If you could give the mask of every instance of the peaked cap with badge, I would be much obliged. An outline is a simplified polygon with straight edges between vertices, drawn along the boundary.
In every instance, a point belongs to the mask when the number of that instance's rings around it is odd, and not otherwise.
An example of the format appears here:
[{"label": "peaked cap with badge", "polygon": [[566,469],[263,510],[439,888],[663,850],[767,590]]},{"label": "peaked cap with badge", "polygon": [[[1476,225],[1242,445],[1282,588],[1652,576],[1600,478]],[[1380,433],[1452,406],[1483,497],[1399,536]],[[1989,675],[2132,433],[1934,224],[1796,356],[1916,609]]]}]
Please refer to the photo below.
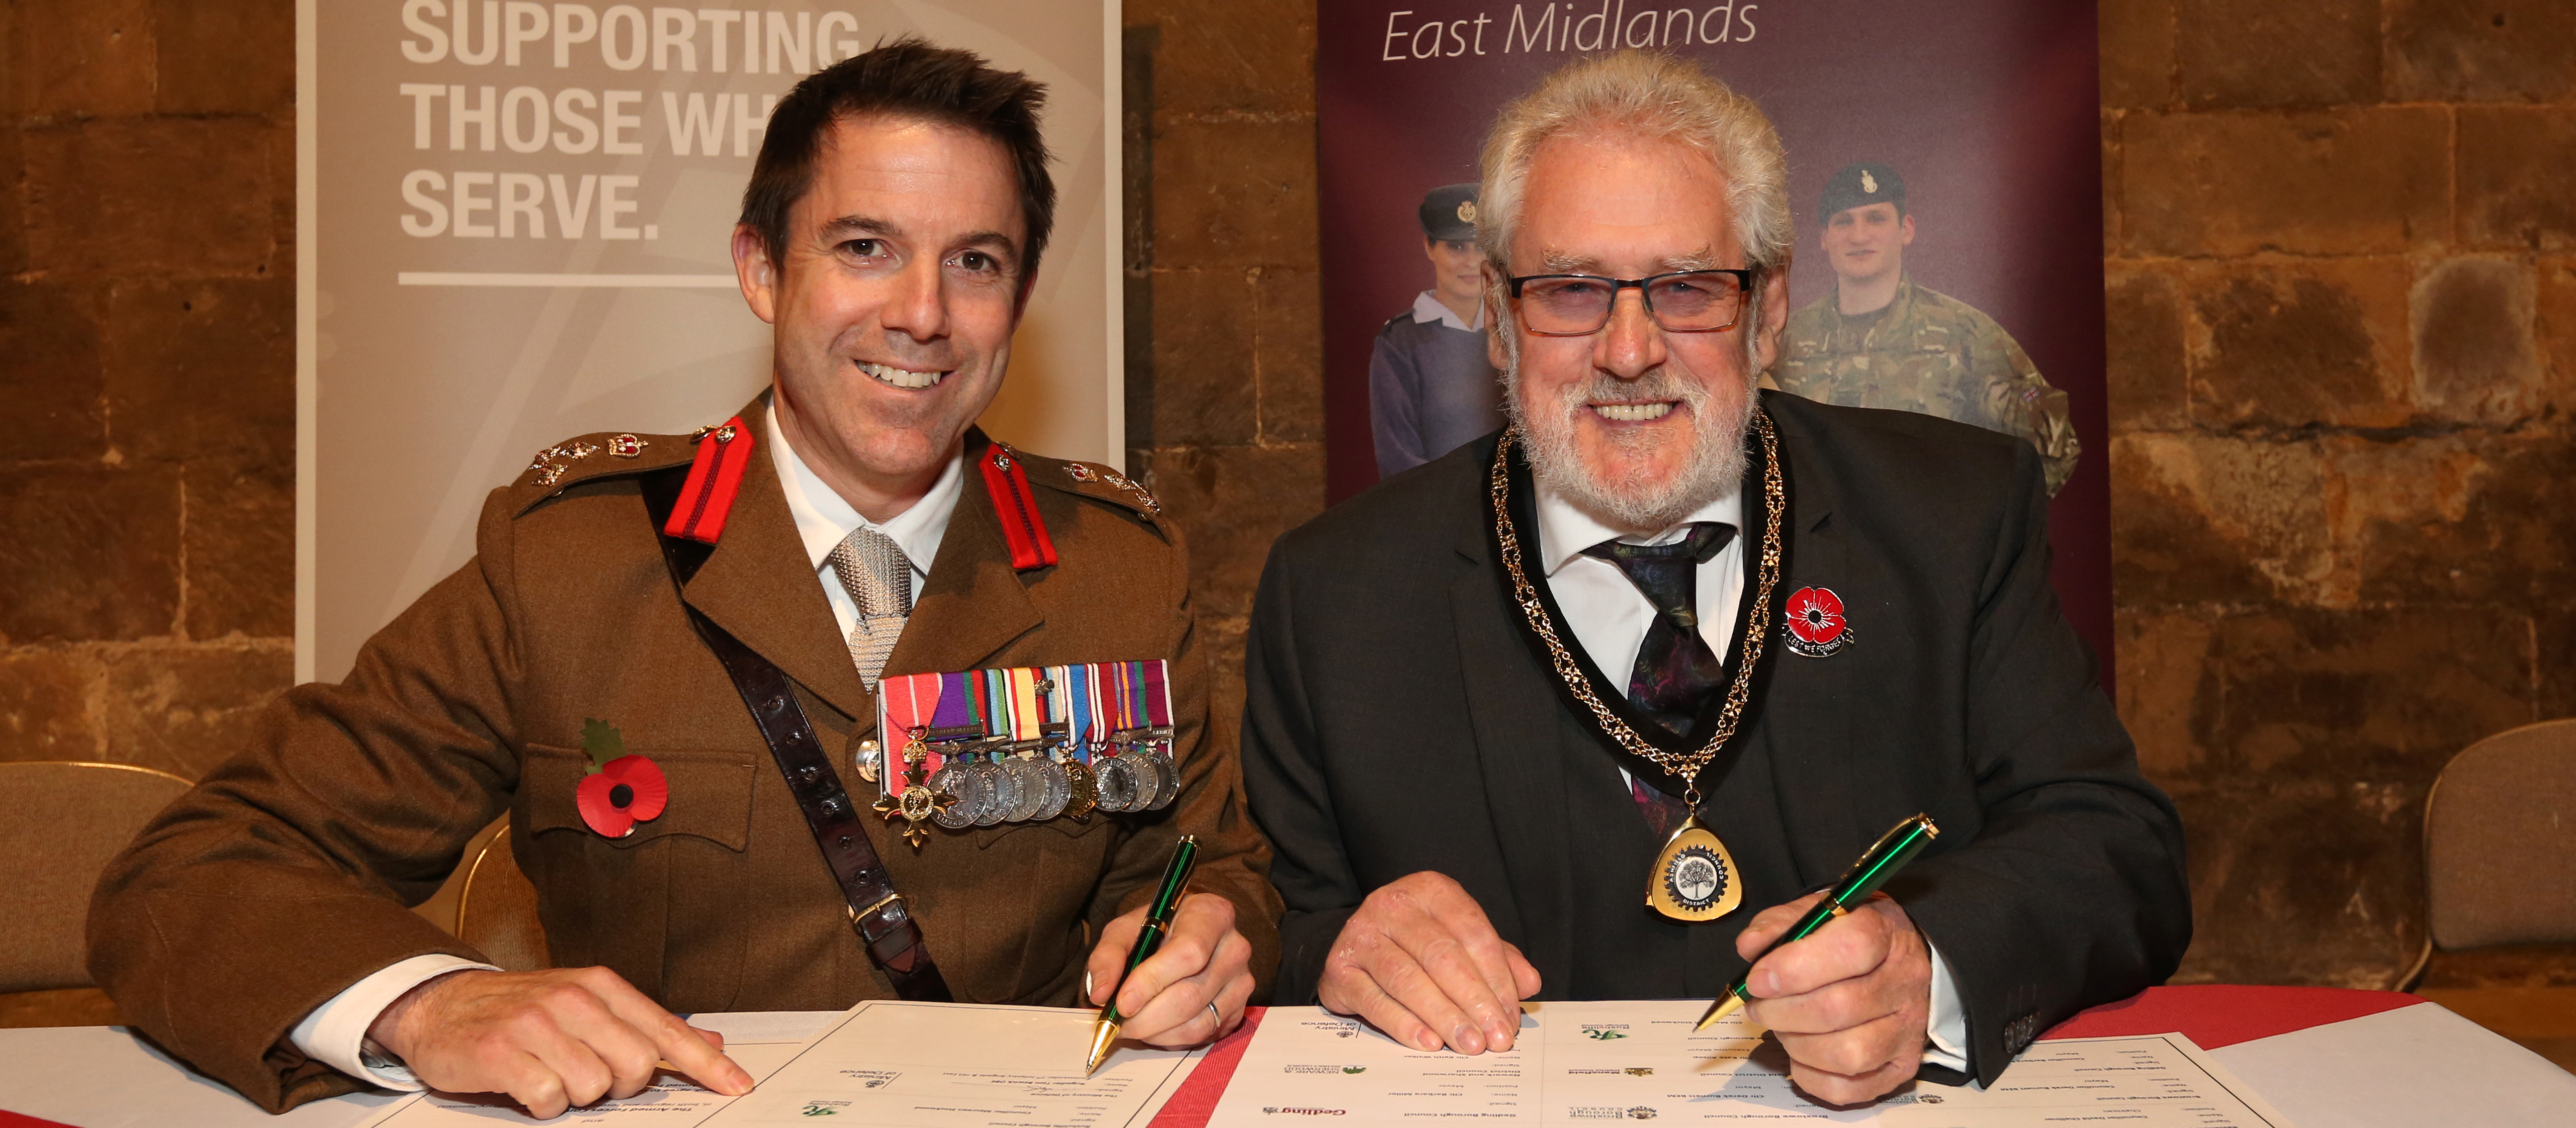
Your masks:
[{"label": "peaked cap with badge", "polygon": [[1417,209],[1417,218],[1426,237],[1435,241],[1469,241],[1475,239],[1479,185],[1471,182],[1442,186],[1428,191]]},{"label": "peaked cap with badge", "polygon": [[1864,161],[1846,165],[1831,176],[1821,194],[1817,218],[1821,222],[1844,210],[1879,203],[1894,203],[1901,213],[1905,208],[1907,197],[1906,183],[1893,167],[1884,163]]},{"label": "peaked cap with badge", "polygon": [[[358,1087],[286,1040],[294,1023],[349,984],[413,955],[484,956],[404,908],[434,892],[474,833],[507,811],[513,855],[532,882],[555,966],[606,965],[672,1012],[833,1009],[896,992],[853,934],[852,913],[743,699],[682,602],[776,666],[852,794],[873,794],[851,766],[877,740],[877,711],[798,534],[763,429],[765,397],[694,435],[590,434],[547,448],[484,505],[475,556],[369,640],[345,683],[298,685],[270,705],[257,737],[153,823],[103,878],[93,912],[91,970],[141,1031],[272,1111]],[[1189,604],[1185,546],[1148,491],[1104,466],[1032,456],[967,432],[967,481],[883,674],[1167,659],[1181,794],[1166,810],[935,832],[917,849],[873,813],[859,820],[958,1001],[1063,1005],[1074,1003],[1093,939],[1112,918],[1148,899],[1174,836],[1195,833],[1201,846],[1193,888],[1233,899],[1264,990],[1276,953],[1277,894],[1267,882],[1268,850],[1245,816],[1233,742],[1206,740],[1209,661]],[[612,839],[586,821],[576,796],[595,771],[585,720],[613,723],[627,753],[650,760],[668,787],[659,811]],[[666,563],[644,493],[651,480],[688,471],[666,529],[709,550],[683,586]]]}]

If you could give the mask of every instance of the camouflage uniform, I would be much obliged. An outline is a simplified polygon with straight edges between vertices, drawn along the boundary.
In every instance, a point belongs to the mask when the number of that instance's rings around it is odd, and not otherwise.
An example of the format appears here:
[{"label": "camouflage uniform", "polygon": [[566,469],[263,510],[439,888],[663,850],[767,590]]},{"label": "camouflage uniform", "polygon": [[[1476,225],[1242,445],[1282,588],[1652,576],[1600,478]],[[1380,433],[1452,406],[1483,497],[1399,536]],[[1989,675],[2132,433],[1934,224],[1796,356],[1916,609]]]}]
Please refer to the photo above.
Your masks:
[{"label": "camouflage uniform", "polygon": [[1918,411],[2027,438],[2044,459],[2047,489],[2053,496],[2074,472],[2082,448],[2070,422],[2067,395],[2046,382],[2022,348],[1990,317],[1958,300],[1913,283],[1908,276],[1889,306],[1872,314],[1843,315],[1831,294],[1793,313],[1786,326],[1780,359],[1770,375],[1780,390],[1832,404]]}]

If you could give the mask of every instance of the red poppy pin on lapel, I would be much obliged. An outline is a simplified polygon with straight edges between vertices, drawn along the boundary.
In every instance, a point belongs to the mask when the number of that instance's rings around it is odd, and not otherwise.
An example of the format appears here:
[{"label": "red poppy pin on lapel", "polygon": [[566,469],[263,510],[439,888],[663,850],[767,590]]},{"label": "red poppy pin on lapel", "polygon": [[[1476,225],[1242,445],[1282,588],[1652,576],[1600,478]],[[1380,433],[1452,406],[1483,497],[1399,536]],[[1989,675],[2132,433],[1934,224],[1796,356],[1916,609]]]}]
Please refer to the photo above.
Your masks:
[{"label": "red poppy pin on lapel", "polygon": [[624,753],[620,731],[606,722],[591,718],[585,721],[583,743],[592,765],[576,791],[577,808],[588,827],[605,838],[618,839],[631,834],[636,822],[656,819],[667,805],[669,790],[665,775],[650,758]]},{"label": "red poppy pin on lapel", "polygon": [[1788,650],[1800,656],[1816,658],[1830,657],[1854,641],[1854,636],[1846,619],[1843,601],[1828,588],[1806,586],[1790,596],[1787,607]]}]

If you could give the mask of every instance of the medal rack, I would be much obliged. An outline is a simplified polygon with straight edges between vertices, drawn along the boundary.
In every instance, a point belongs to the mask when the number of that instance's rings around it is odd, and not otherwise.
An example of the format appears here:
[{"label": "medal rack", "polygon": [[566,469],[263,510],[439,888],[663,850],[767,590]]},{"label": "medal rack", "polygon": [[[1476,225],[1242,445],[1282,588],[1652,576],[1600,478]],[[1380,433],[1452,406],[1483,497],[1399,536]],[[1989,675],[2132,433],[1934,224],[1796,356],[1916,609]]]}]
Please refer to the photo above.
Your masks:
[{"label": "medal rack", "polygon": [[889,819],[904,818],[916,847],[931,825],[951,830],[1068,818],[1085,822],[1096,812],[1135,814],[1168,808],[1180,791],[1167,664],[1163,659],[888,676],[882,680],[878,697],[881,743],[896,760],[875,773],[882,794],[875,807]]}]

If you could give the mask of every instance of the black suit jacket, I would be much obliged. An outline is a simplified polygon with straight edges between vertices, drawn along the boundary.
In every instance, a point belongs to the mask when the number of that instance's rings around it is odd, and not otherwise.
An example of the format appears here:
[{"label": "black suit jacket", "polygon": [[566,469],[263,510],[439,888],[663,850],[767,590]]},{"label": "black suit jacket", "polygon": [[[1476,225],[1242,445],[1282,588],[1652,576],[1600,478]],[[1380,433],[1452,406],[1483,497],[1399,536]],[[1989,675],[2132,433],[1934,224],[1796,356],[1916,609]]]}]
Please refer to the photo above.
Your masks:
[{"label": "black suit jacket", "polygon": [[[2084,1006],[2128,996],[2169,976],[2189,941],[2190,915],[2179,820],[2169,800],[2138,773],[2133,749],[2052,589],[2039,459],[2020,439],[1917,414],[1829,406],[1764,392],[1787,471],[1789,549],[1778,599],[1807,585],[1831,588],[1845,604],[1854,642],[1832,658],[1790,655],[1773,627],[1769,676],[1740,761],[1702,809],[1734,854],[1747,891],[1742,909],[1700,926],[1664,921],[1642,905],[1656,842],[1624,790],[1615,763],[1571,712],[1516,628],[1492,551],[1484,489],[1496,439],[1489,437],[1374,488],[1284,536],[1271,551],[1249,631],[1243,758],[1252,813],[1277,846],[1272,878],[1287,902],[1276,1002],[1312,1003],[1328,946],[1369,891],[1418,870],[1455,877],[1543,975],[1541,998],[1713,997],[1742,967],[1732,940],[1755,911],[1831,882],[1888,826],[1920,810],[1939,822],[1940,840],[1887,888],[1950,965],[1966,1010],[1971,1072],[1989,1083],[2037,1033]],[[1748,489],[1748,523],[1759,519],[1759,493]]]}]

